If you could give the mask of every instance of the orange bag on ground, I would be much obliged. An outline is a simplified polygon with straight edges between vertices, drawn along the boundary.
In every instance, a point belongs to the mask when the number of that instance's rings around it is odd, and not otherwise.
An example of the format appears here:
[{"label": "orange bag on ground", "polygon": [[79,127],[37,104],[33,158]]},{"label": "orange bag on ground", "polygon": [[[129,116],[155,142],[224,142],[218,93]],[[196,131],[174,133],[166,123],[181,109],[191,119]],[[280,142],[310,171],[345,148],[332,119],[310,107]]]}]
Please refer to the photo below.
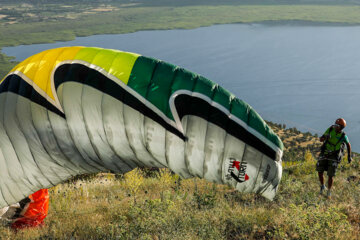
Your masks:
[{"label": "orange bag on ground", "polygon": [[48,213],[49,202],[49,198],[48,189],[42,189],[30,195],[29,197],[31,201],[28,206],[25,212],[21,217],[17,219],[11,224],[11,228],[16,229],[20,229],[30,227],[35,227],[43,224],[43,220],[44,220]]}]

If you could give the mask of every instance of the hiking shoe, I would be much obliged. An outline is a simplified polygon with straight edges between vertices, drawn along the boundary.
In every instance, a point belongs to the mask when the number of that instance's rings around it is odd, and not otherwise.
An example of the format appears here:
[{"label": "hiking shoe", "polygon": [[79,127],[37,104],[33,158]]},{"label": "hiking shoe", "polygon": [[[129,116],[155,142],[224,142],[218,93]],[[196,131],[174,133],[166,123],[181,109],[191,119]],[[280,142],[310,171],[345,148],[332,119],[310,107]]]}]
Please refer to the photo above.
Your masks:
[{"label": "hiking shoe", "polygon": [[331,197],[331,193],[330,189],[328,189],[327,194],[327,198],[330,198]]},{"label": "hiking shoe", "polygon": [[320,188],[320,195],[322,195],[326,188],[325,185],[321,185]]}]

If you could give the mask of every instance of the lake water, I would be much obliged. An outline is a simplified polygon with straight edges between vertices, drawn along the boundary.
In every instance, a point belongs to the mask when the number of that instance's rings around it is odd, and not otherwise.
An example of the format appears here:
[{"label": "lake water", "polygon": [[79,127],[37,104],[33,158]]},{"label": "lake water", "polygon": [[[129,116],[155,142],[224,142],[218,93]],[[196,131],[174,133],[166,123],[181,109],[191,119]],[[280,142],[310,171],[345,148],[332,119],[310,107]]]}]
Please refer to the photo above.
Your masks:
[{"label": "lake water", "polygon": [[3,48],[3,52],[10,56],[15,56],[18,61],[43,50],[63,46],[92,46],[110,48],[139,53],[143,55],[157,58],[175,64],[202,75],[218,83],[251,105],[264,119],[279,123],[284,123],[289,127],[294,126],[301,130],[321,134],[339,117],[345,118],[349,124],[346,130],[354,150],[360,152],[360,110],[358,105],[360,101],[360,27],[354,26],[349,27],[335,26],[294,26],[290,25],[274,26],[255,24],[230,24],[228,25],[218,25],[189,30],[173,30],[143,31],[134,33],[114,35],[99,35],[87,37],[79,37],[74,41]]}]

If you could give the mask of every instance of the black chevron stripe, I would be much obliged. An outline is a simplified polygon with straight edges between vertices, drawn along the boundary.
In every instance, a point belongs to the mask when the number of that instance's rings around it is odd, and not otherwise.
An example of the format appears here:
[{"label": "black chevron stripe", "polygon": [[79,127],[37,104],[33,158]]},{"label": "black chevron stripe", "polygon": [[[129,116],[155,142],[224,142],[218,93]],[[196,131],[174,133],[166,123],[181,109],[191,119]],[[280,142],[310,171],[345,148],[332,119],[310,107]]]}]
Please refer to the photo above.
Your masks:
[{"label": "black chevron stripe", "polygon": [[12,75],[7,76],[4,80],[0,85],[0,94],[4,92],[12,92],[29,99],[33,102],[37,103],[38,104],[55,113],[64,118],[65,118],[65,116],[63,112],[62,112],[45,98],[46,97],[41,96],[34,88],[21,77],[15,74],[10,74]]},{"label": "black chevron stripe", "polygon": [[161,117],[137,98],[127,91],[122,87],[96,70],[90,68],[81,64],[74,63],[72,64],[66,64],[59,66],[56,70],[54,75],[54,79],[55,89],[57,89],[62,83],[70,81],[77,82],[93,87],[98,90],[115,98],[127,105],[140,112],[144,115],[150,118],[161,125],[166,129],[179,137],[184,140],[186,139],[185,137],[179,130],[168,123]]}]

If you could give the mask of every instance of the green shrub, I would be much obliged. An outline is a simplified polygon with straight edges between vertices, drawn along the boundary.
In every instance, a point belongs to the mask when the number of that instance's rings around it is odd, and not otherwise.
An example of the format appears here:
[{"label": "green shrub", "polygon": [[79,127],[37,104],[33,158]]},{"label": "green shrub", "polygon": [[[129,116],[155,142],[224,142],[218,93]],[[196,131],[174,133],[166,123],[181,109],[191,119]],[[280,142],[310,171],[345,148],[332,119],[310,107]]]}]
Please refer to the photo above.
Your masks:
[{"label": "green shrub", "polygon": [[208,193],[199,193],[195,192],[193,196],[194,201],[196,204],[198,208],[198,209],[207,208],[207,209],[212,208],[215,206],[216,202],[216,194],[212,192]]}]

